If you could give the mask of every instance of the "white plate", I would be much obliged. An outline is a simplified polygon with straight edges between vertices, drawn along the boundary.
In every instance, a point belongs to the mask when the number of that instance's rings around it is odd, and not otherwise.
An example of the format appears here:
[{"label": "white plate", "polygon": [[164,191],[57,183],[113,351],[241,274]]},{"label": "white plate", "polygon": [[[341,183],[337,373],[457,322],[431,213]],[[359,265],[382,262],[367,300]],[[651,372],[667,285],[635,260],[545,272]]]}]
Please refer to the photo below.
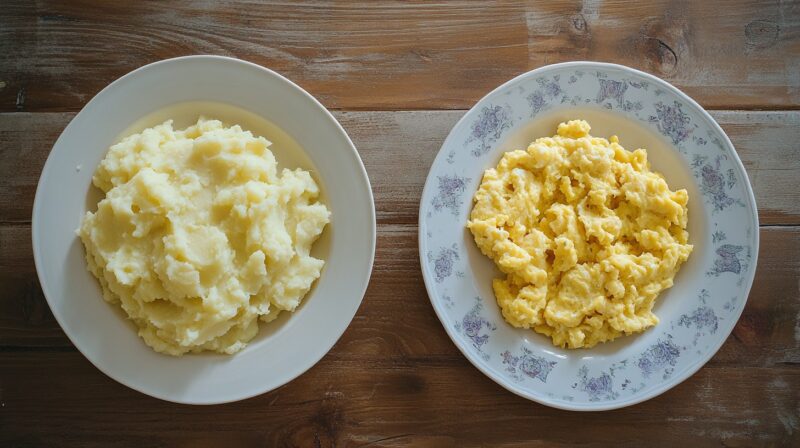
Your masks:
[{"label": "white plate", "polygon": [[[727,135],[697,103],[671,85],[651,75],[619,65],[588,62],[573,62],[547,66],[524,74],[500,86],[478,102],[454,127],[432,165],[421,200],[419,230],[421,265],[430,300],[447,333],[467,358],[486,375],[515,394],[554,407],[573,410],[603,410],[628,406],[656,396],[688,378],[715,354],[732,330],[743,309],[754,277],[759,240],[756,204],[744,169]],[[619,135],[622,145],[631,150],[644,146],[654,169],[664,174],[672,188],[686,188],[690,194],[688,231],[695,249],[676,277],[674,286],[661,294],[653,311],[662,321],[649,331],[584,350],[567,350],[554,347],[547,338],[530,330],[512,328],[502,319],[491,288],[491,279],[500,275],[491,261],[480,253],[465,225],[472,206],[472,198],[486,168],[495,166],[504,151],[522,148],[537,137],[554,135],[558,122],[576,118],[588,119],[594,136]]]},{"label": "white plate", "polygon": [[[115,81],[94,97],[64,130],[51,151],[40,179],[33,208],[32,231],[34,257],[41,286],[56,319],[76,347],[99,369],[122,384],[154,397],[181,403],[208,404],[239,400],[277,388],[311,368],[334,344],[351,321],[362,300],[371,272],[375,247],[375,210],[368,177],[354,146],[335,118],[312,96],[286,78],[257,65],[235,59],[212,56],[190,56],[162,61],[142,67]],[[83,248],[75,232],[85,211],[96,209],[98,194],[91,186],[93,171],[110,146],[123,134],[158,122],[171,112],[178,115],[178,121],[187,124],[199,114],[239,118],[267,133],[263,136],[272,141],[280,167],[301,166],[310,170],[321,186],[326,204],[332,212],[331,222],[314,248],[326,261],[321,277],[298,310],[269,324],[260,323],[259,335],[242,351],[232,356],[210,354],[188,355],[178,358],[156,353],[139,338],[135,328],[119,307],[103,301],[97,280],[87,272]],[[195,111],[183,103],[197,100]]]}]

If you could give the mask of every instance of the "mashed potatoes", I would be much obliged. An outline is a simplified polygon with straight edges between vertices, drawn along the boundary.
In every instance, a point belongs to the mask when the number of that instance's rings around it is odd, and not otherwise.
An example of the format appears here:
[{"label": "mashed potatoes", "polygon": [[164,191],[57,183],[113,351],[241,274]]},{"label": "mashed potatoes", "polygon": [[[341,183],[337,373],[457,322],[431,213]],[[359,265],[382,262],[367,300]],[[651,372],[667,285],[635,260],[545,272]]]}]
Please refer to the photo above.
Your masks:
[{"label": "mashed potatoes", "polygon": [[615,136],[608,140],[590,136],[588,122],[578,120],[559,124],[557,136],[537,139],[527,149],[506,152],[496,169],[488,169],[476,194],[468,226],[481,252],[493,259],[506,278],[493,281],[494,292],[505,319],[515,327],[530,328],[551,338],[555,345],[570,348],[590,347],[621,335],[639,332],[658,323],[658,319],[651,311],[657,294],[673,285],[673,278],[692,250],[686,229],[688,196],[686,190],[671,191],[661,175],[650,171],[645,150],[626,151]]},{"label": "mashed potatoes", "polygon": [[279,174],[267,140],[242,130],[239,126],[225,127],[219,121],[202,119],[185,130],[174,131],[171,120],[129,137],[112,146],[93,177],[94,184],[106,193],[94,213],[87,211],[78,233],[85,246],[89,270],[99,279],[106,301],[118,303],[139,328],[139,335],[156,351],[173,355],[207,350],[232,354],[240,350],[258,333],[258,318],[268,323],[282,311],[294,311],[320,273],[324,262],[309,255],[310,248],[329,220],[329,210],[316,200],[320,189],[307,171],[285,169]]}]

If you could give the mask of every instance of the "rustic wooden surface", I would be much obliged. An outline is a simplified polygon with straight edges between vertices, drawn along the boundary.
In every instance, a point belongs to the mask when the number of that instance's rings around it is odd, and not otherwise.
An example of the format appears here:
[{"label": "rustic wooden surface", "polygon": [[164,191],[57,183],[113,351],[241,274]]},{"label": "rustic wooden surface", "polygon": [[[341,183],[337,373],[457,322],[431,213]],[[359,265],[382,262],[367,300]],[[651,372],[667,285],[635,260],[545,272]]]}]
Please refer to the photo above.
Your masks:
[{"label": "rustic wooden surface", "polygon": [[[798,446],[800,442],[800,103],[800,5],[796,2],[633,2],[611,1],[393,3],[359,2],[289,2],[266,5],[259,2],[32,2],[21,0],[0,5],[0,447],[53,446],[508,446],[583,445]],[[372,281],[357,316],[333,350],[306,374],[277,390],[236,404],[194,408],[158,401],[128,389],[101,374],[69,342],[54,321],[37,282],[30,247],[30,211],[39,173],[53,142],[75,113],[100,89],[123,73],[158,59],[197,53],[233,55],[273,68],[295,80],[333,110],[355,142],[372,180],[378,218],[378,245]],[[692,378],[653,400],[623,410],[586,414],[554,410],[511,395],[472,367],[449,341],[429,304],[419,269],[416,233],[418,201],[428,168],[450,127],[476,100],[502,81],[543,64],[574,59],[604,60],[638,67],[671,81],[706,106],[731,137],[754,185],[761,223],[761,247],[755,283],[741,319],[720,352]]]}]

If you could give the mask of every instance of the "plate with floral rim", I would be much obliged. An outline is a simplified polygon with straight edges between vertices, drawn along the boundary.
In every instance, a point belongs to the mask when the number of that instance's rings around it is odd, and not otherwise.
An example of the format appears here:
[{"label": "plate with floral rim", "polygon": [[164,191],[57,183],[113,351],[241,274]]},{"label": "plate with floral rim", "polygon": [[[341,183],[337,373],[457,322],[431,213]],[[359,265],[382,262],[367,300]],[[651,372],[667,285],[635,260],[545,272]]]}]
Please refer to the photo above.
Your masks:
[{"label": "plate with floral rim", "polygon": [[[702,107],[674,86],[652,75],[623,66],[596,62],[570,62],[546,66],[520,75],[490,92],[465,114],[448,135],[430,169],[420,203],[419,244],[421,267],[429,298],[448,335],[469,361],[494,381],[515,394],[552,407],[581,411],[606,410],[629,406],[657,396],[690,377],[716,353],[731,332],[744,307],[754,278],[759,242],[757,208],[747,174],[728,136]],[[588,349],[568,350],[553,346],[549,339],[530,330],[515,328],[504,322],[491,288],[491,280],[500,275],[491,261],[480,253],[466,227],[473,196],[485,170],[495,165],[505,151],[522,148],[537,138],[554,134],[559,122],[581,118],[592,125],[592,135],[606,137],[617,135],[625,148],[646,148],[653,170],[663,173],[671,188],[686,188],[689,193],[689,235],[695,250],[676,276],[673,287],[661,292],[653,309],[661,323],[639,334],[623,337]]]}]

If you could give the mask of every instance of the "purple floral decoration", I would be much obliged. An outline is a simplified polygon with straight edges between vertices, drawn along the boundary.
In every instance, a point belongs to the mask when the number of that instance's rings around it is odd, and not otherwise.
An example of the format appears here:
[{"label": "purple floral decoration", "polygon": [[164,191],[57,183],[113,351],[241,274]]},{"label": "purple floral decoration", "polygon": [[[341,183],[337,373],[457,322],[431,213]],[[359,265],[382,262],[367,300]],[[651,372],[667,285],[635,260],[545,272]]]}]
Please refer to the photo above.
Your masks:
[{"label": "purple floral decoration", "polygon": [[620,81],[604,79],[598,79],[600,87],[595,102],[599,104],[608,99],[614,99],[617,103],[618,107],[623,108],[625,104],[624,94],[628,87],[628,84],[624,81]]},{"label": "purple floral decoration", "polygon": [[638,112],[642,110],[643,106],[641,101],[639,101],[633,102],[625,100],[624,104],[622,107],[623,110],[629,112],[634,112],[637,117],[639,116]]},{"label": "purple floral decoration", "polygon": [[528,95],[527,99],[532,111],[532,116],[536,115],[536,114],[547,107],[547,103],[542,92],[541,91],[537,91]]},{"label": "purple floral decoration", "polygon": [[549,361],[542,357],[534,355],[528,348],[522,348],[522,353],[518,356],[513,355],[507,350],[502,353],[503,363],[507,366],[505,370],[513,375],[516,380],[521,380],[520,373],[534,379],[538,379],[545,383],[550,372],[557,363],[553,361]]},{"label": "purple floral decoration", "polygon": [[539,88],[527,96],[527,100],[531,108],[531,118],[549,106],[548,101],[555,99],[563,95],[563,91],[559,83],[560,75],[556,75],[551,79],[549,80],[545,78],[537,78],[536,81],[539,85]]},{"label": "purple floral decoration", "polygon": [[677,145],[688,138],[692,131],[688,126],[690,122],[690,118],[682,109],[682,105],[678,102],[674,100],[673,105],[666,105],[659,101],[655,105],[657,115],[648,117],[650,122],[656,123],[657,127],[662,134],[671,138],[673,143]]},{"label": "purple floral decoration", "polygon": [[645,378],[662,369],[666,368],[664,376],[665,380],[672,372],[676,364],[681,352],[680,348],[672,342],[671,337],[668,335],[667,339],[661,339],[642,353],[637,362],[637,365]]},{"label": "purple floral decoration", "polygon": [[693,345],[696,346],[699,338],[708,334],[715,334],[718,328],[719,323],[719,319],[712,308],[705,306],[696,309],[690,314],[683,314],[680,318],[678,325],[688,328],[694,327],[696,331],[693,341]]},{"label": "purple floral decoration", "polygon": [[612,400],[618,398],[619,394],[613,390],[613,377],[608,373],[603,371],[599,376],[593,377],[588,377],[588,367],[582,366],[579,370],[579,382],[572,386],[577,388],[589,395],[589,401]]},{"label": "purple floral decoration", "polygon": [[455,261],[460,259],[458,252],[456,251],[457,245],[453,243],[452,247],[443,247],[439,249],[438,255],[434,256],[432,252],[428,252],[428,258],[434,265],[434,272],[437,284],[441,282],[452,275]]},{"label": "purple floral decoration", "polygon": [[564,93],[559,84],[560,75],[554,75],[551,81],[543,78],[537,79],[537,82],[547,97],[554,98]]},{"label": "purple floral decoration", "polygon": [[455,304],[451,296],[447,295],[448,294],[443,294],[442,296],[443,302],[444,300],[445,305],[448,309],[452,309],[453,308]]},{"label": "purple floral decoration", "polygon": [[503,131],[511,127],[513,123],[511,116],[512,112],[510,106],[506,105],[502,106],[493,106],[489,105],[482,108],[477,119],[472,125],[471,133],[465,144],[479,141],[479,146],[471,151],[472,155],[476,157],[480,156],[488,152],[492,143],[496,142],[501,136]]},{"label": "purple floral decoration", "polygon": [[729,192],[736,185],[737,179],[732,169],[727,171],[727,175],[723,174],[721,167],[721,161],[727,158],[724,155],[715,157],[713,162],[709,162],[707,156],[695,155],[692,164],[695,176],[700,182],[700,189],[704,196],[709,199],[714,207],[713,212],[721,211],[729,206],[735,204],[744,207],[744,203],[729,196]]},{"label": "purple floral decoration", "polygon": [[724,303],[723,308],[726,311],[731,312],[735,310],[736,308],[736,304],[739,298],[735,296],[730,299]]},{"label": "purple floral decoration", "polygon": [[[575,106],[583,102],[583,97],[579,95],[576,95],[571,98],[564,96],[561,101],[562,104],[568,102],[572,105]],[[588,98],[587,101],[589,101]]]},{"label": "purple floral decoration", "polygon": [[716,249],[717,259],[715,260],[713,268],[709,271],[709,275],[718,276],[725,272],[729,272],[737,274],[741,273],[743,264],[739,254],[744,250],[743,246],[729,244],[725,244]]},{"label": "purple floral decoration", "polygon": [[712,199],[716,211],[721,210],[735,202],[733,198],[729,197],[726,192],[726,182],[724,176],[720,173],[718,165],[716,168],[709,164],[706,164],[700,170],[700,174],[703,192],[708,194]]},{"label": "purple floral decoration", "polygon": [[477,350],[482,353],[482,357],[488,360],[489,356],[481,351],[482,346],[488,342],[489,338],[488,331],[496,331],[496,326],[481,315],[483,309],[483,305],[480,298],[476,298],[477,303],[473,307],[462,319],[460,322],[456,322],[455,326],[456,330],[464,334],[469,339]]},{"label": "purple floral decoration", "polygon": [[[747,269],[751,256],[749,247],[739,245],[727,244],[722,244],[715,250],[717,257],[712,268],[707,272],[707,276],[712,276],[717,277],[723,273],[728,272],[738,274]],[[727,238],[724,232],[717,231],[712,234],[712,242],[715,244],[725,241]]]},{"label": "purple floral decoration", "polygon": [[435,210],[439,211],[447,207],[454,216],[458,216],[459,208],[462,204],[461,195],[465,192],[466,184],[470,179],[461,177],[455,175],[451,176],[446,175],[442,176],[438,176],[438,194],[433,198],[432,203]]}]

